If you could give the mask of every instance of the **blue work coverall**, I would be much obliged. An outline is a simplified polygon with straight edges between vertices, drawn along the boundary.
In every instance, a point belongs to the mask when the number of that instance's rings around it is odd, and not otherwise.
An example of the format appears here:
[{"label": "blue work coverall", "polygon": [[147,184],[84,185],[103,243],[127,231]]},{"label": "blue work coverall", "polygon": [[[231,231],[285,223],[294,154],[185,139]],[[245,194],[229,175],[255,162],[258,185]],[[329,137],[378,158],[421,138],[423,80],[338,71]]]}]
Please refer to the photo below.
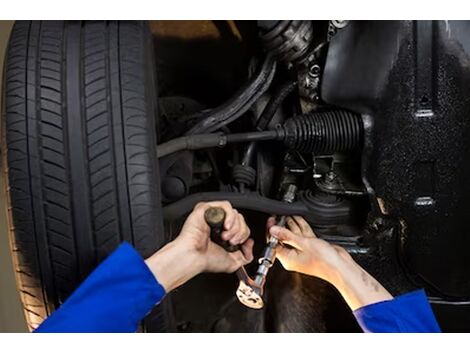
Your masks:
[{"label": "blue work coverall", "polygon": [[[97,268],[69,298],[65,303],[37,328],[34,332],[136,332],[139,323],[165,295],[165,290],[156,279],[140,255],[131,245],[124,243],[102,263]],[[393,300],[376,303],[360,308],[353,312],[359,324],[365,332],[441,332],[423,290],[420,290],[397,297]]]}]

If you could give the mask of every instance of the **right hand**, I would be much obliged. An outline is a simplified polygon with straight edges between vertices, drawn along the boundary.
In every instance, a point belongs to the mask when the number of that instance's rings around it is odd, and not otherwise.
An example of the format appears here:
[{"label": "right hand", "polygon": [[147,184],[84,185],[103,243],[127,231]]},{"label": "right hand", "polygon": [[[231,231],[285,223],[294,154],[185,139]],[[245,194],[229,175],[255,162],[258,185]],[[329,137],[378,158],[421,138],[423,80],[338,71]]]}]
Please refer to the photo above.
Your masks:
[{"label": "right hand", "polygon": [[[308,223],[301,216],[295,216],[291,217],[287,217],[286,228],[274,225],[274,218],[269,218],[267,224],[269,230],[269,234],[279,239],[282,244],[276,248],[276,253],[277,257],[286,270],[299,272],[305,274],[318,277],[333,284],[344,262],[350,259],[350,255],[341,247],[330,244],[322,239],[318,239]],[[282,245],[287,244],[288,246]]]},{"label": "right hand", "polygon": [[374,278],[356,263],[345,249],[317,238],[309,225],[301,216],[287,217],[287,228],[274,226],[274,218],[269,218],[268,223],[269,233],[280,240],[281,244],[276,249],[278,258],[285,269],[315,276],[324,280],[336,287],[352,310],[371,304],[392,299],[391,294]]}]

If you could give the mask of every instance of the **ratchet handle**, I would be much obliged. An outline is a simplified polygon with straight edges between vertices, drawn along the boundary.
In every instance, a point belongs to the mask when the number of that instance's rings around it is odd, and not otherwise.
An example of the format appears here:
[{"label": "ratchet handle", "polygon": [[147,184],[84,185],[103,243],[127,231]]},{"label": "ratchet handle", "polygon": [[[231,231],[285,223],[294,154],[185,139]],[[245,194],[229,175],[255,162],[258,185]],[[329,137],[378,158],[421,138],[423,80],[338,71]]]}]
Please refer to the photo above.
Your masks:
[{"label": "ratchet handle", "polygon": [[219,245],[229,252],[234,252],[240,249],[240,245],[233,245],[228,241],[222,240],[222,233],[224,229],[224,223],[226,214],[224,209],[220,207],[209,207],[205,212],[204,217],[206,222],[210,228],[210,237],[213,242]]}]

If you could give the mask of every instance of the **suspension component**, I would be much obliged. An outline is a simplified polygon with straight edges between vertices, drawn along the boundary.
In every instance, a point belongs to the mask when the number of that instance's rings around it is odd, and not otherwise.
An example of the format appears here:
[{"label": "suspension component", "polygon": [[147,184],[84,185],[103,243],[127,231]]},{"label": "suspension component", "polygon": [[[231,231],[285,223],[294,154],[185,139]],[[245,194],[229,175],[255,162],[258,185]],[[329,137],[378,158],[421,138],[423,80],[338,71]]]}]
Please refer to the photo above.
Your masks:
[{"label": "suspension component", "polygon": [[283,141],[288,148],[302,152],[320,154],[324,154],[355,149],[361,145],[363,136],[363,124],[361,116],[345,110],[334,110],[336,111],[315,112],[297,116],[286,121],[285,125],[277,126],[275,130],[229,134],[225,135],[219,134],[212,134],[185,136],[174,139],[157,146],[157,154],[158,158],[183,150],[194,150],[213,147],[223,147],[231,143],[274,140]]},{"label": "suspension component", "polygon": [[234,166],[233,171],[233,179],[235,184],[243,185],[249,187],[250,187],[255,184],[256,178],[256,170],[252,167],[246,163],[241,163],[243,164],[238,164]]},{"label": "suspension component", "polygon": [[335,111],[315,112],[302,115],[287,120],[283,127],[284,134],[282,138],[286,146],[291,149],[303,152],[311,152],[317,154],[326,154],[355,149],[361,145],[363,137],[363,124],[361,116],[345,110],[333,110]]}]

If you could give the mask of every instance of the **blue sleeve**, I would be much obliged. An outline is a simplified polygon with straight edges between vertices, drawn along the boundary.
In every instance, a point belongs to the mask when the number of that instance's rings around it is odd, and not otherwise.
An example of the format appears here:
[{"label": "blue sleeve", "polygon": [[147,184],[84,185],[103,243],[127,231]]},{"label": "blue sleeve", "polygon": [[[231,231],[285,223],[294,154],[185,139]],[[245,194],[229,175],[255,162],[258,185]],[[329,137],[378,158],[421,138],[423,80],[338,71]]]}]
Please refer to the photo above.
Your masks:
[{"label": "blue sleeve", "polygon": [[353,312],[359,324],[364,332],[384,333],[387,332],[393,333],[402,332],[410,333],[425,332],[441,332],[426,296],[424,290],[419,290],[394,298],[393,300],[380,302],[359,308]]},{"label": "blue sleeve", "polygon": [[136,332],[139,323],[165,295],[165,290],[158,282],[139,254],[129,244],[124,243],[104,261],[94,271],[71,296],[67,299],[65,303],[37,328],[34,332]]}]

